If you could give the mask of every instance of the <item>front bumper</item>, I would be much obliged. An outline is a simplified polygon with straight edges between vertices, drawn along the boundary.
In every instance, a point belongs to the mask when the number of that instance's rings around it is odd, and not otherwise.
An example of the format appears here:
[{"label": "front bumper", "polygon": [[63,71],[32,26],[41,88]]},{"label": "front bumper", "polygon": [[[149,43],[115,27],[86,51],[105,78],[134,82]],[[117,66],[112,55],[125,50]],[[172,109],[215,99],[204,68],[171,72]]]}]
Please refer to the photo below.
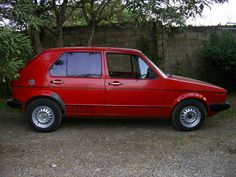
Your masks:
[{"label": "front bumper", "polygon": [[210,105],[210,109],[212,112],[216,112],[225,110],[229,109],[231,105],[230,104],[229,102],[225,102],[225,103],[212,104]]},{"label": "front bumper", "polygon": [[22,102],[17,100],[12,99],[8,99],[10,100],[7,100],[7,104],[9,107],[14,108],[20,109],[23,104]]}]

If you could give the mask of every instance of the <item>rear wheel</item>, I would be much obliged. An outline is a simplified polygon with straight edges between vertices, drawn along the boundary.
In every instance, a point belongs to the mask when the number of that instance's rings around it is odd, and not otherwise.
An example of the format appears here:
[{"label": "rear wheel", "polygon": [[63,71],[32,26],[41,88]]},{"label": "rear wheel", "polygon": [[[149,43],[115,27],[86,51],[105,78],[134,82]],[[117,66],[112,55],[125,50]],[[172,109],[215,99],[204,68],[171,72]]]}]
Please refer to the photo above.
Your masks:
[{"label": "rear wheel", "polygon": [[187,130],[185,131],[195,130],[199,128],[203,123],[206,117],[206,113],[204,105],[200,102],[196,100],[191,99],[189,100],[185,100],[179,103],[175,108],[172,114],[172,120],[175,127],[179,130]]},{"label": "rear wheel", "polygon": [[35,130],[43,132],[50,132],[56,130],[59,126],[61,122],[62,116],[61,111],[58,105],[54,102],[48,99],[39,99],[34,101],[29,105],[29,106],[26,112],[28,121],[31,127]]}]

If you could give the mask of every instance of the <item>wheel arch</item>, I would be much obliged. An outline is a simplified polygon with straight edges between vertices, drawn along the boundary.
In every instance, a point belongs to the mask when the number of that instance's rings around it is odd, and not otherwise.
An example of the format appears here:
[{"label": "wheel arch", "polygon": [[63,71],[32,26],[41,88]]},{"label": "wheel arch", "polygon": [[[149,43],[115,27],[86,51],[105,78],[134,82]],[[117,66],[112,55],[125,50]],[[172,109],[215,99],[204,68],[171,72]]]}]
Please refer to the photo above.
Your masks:
[{"label": "wheel arch", "polygon": [[63,115],[67,114],[66,113],[66,108],[64,103],[60,96],[55,93],[50,93],[52,94],[48,94],[40,95],[32,96],[25,104],[25,111],[26,111],[29,105],[34,101],[38,99],[48,99],[54,102],[59,106],[61,110]]},{"label": "wheel arch", "polygon": [[[189,94],[185,94],[180,96],[176,99],[175,98],[173,105],[174,105],[174,109],[180,102],[187,100],[196,100],[203,104],[204,107],[207,113],[208,113],[208,102],[206,98],[202,95],[197,93],[187,93]],[[172,111],[173,113],[173,110]]]}]

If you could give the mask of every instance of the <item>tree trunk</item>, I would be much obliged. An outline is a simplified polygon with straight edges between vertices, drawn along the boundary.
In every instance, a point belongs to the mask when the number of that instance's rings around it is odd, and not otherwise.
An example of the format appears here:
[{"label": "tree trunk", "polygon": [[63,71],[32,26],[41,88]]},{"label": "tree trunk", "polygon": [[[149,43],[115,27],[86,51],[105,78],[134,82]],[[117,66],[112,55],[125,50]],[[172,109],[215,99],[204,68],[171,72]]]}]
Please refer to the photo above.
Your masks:
[{"label": "tree trunk", "polygon": [[56,31],[57,31],[56,40],[56,47],[63,47],[63,35],[62,37],[63,33],[63,25],[59,24],[58,25]]},{"label": "tree trunk", "polygon": [[91,25],[91,27],[88,37],[87,46],[91,46],[92,44],[93,39],[95,31],[95,25],[93,25],[95,24]]},{"label": "tree trunk", "polygon": [[41,40],[40,39],[40,31],[36,30],[33,30],[32,35],[33,39],[33,43],[36,53],[40,53],[43,49]]},{"label": "tree trunk", "polygon": [[158,51],[159,53],[158,42],[158,37],[159,33],[158,35],[157,23],[155,22],[153,22],[152,25],[152,31],[151,35],[152,43],[152,47],[154,50],[152,52],[152,58],[154,63],[157,64],[158,64],[158,58],[159,54]]}]

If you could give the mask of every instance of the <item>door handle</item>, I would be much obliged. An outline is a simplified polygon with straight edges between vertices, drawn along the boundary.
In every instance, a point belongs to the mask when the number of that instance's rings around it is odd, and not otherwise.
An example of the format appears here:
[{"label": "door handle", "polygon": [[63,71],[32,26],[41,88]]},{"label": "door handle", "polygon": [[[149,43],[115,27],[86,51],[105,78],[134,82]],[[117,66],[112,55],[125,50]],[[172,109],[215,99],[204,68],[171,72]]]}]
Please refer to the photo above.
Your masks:
[{"label": "door handle", "polygon": [[114,81],[107,84],[115,86],[118,86],[123,84],[117,81]]},{"label": "door handle", "polygon": [[61,80],[51,80],[50,83],[55,84],[62,84],[65,83]]}]

